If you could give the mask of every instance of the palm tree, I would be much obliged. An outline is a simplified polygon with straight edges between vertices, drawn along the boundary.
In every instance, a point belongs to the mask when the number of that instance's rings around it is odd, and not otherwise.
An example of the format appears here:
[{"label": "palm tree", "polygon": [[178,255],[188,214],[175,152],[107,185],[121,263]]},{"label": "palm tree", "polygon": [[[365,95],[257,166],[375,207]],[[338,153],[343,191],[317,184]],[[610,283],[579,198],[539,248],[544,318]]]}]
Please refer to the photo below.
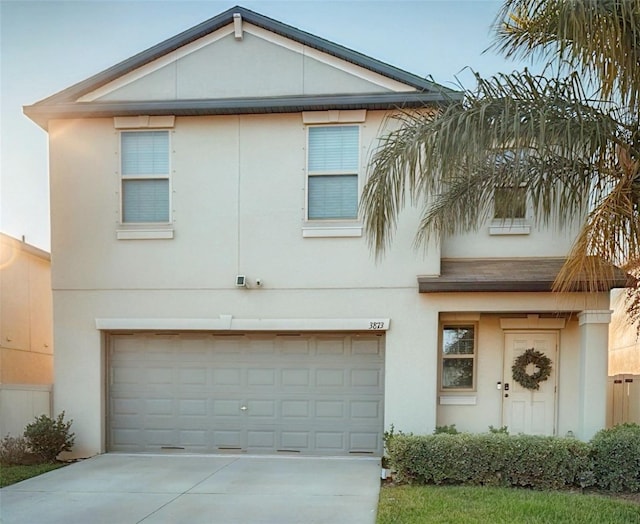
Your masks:
[{"label": "palm tree", "polygon": [[[572,290],[578,281],[586,279],[592,289],[602,289],[603,282],[611,277],[612,266],[620,266],[637,275],[640,265],[640,0],[506,0],[497,18],[495,49],[509,57],[536,58],[547,64],[540,76],[526,70],[485,79],[476,74],[477,86],[464,92],[463,98],[440,107],[393,115],[390,128],[372,157],[361,204],[368,238],[373,249],[380,255],[388,246],[407,196],[424,207],[415,242],[422,243],[431,236],[447,235],[475,229],[492,215],[495,188],[524,188],[538,224],[563,226],[582,216],[579,234],[556,283],[556,290]],[[640,315],[640,293],[637,288],[629,308],[630,314]],[[515,198],[507,202],[505,212],[514,211],[519,202]]]}]

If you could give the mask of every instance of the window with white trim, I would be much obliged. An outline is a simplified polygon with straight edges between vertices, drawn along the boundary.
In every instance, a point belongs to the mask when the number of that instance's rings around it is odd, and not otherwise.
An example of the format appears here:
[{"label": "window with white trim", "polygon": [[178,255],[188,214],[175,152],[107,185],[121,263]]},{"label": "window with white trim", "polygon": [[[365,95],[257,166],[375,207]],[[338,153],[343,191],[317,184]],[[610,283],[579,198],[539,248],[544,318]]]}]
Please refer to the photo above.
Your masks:
[{"label": "window with white trim", "polygon": [[441,390],[473,390],[475,385],[476,349],[476,330],[475,325],[446,325],[442,326],[441,349]]},{"label": "window with white trim", "polygon": [[494,219],[499,220],[520,219],[524,219],[526,215],[526,188],[523,186],[519,187],[500,187],[495,189],[494,194]]},{"label": "window with white trim", "polygon": [[121,223],[126,224],[139,224],[170,223],[170,187],[169,132],[165,130],[156,131],[121,131]]},{"label": "window with white trim", "polygon": [[360,158],[359,152],[360,128],[356,125],[333,125],[329,126],[312,126],[308,128],[308,140],[307,219],[311,221],[318,220],[356,220],[358,211],[358,177]]}]

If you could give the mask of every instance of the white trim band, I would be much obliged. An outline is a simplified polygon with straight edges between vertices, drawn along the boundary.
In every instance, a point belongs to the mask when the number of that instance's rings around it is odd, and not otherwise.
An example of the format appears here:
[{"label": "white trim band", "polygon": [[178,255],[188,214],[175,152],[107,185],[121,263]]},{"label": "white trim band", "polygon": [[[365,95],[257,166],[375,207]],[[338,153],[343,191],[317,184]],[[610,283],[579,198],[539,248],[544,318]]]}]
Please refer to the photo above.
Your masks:
[{"label": "white trim band", "polygon": [[230,315],[220,315],[220,318],[195,318],[183,319],[161,318],[95,318],[96,328],[100,330],[155,330],[188,331],[301,331],[388,331],[391,319],[387,318],[320,319],[235,319]]},{"label": "white trim band", "polygon": [[586,310],[578,313],[579,325],[581,326],[585,324],[609,324],[611,321],[612,310]]}]

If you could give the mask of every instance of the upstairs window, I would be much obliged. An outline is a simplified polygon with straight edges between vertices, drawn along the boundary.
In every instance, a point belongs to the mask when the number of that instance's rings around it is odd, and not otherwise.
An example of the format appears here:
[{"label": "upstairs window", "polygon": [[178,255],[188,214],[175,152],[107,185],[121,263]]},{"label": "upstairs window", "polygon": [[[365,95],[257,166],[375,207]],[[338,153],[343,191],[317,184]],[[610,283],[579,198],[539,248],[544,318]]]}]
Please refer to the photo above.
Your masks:
[{"label": "upstairs window", "polygon": [[495,189],[494,196],[494,218],[497,220],[524,219],[526,215],[526,187],[500,187]]},{"label": "upstairs window", "polygon": [[170,173],[169,150],[169,131],[128,131],[121,133],[121,210],[122,222],[127,224],[144,223],[170,223]]},{"label": "upstairs window", "polygon": [[441,367],[441,390],[473,390],[474,382],[476,359],[476,348],[475,325],[468,325],[452,326],[448,325],[443,327],[442,334]]},{"label": "upstairs window", "polygon": [[307,193],[307,220],[353,220],[357,218],[358,200],[359,142],[359,126],[314,126],[308,128],[308,170]]}]

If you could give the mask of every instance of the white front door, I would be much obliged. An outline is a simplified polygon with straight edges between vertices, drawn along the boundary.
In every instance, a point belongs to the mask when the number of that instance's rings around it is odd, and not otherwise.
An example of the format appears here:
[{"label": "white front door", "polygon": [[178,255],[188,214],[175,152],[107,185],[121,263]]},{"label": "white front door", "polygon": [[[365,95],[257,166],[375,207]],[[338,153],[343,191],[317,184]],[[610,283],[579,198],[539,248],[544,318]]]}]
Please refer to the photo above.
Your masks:
[{"label": "white front door", "polygon": [[[510,434],[518,434],[555,435],[555,409],[557,366],[557,344],[558,336],[556,332],[519,332],[505,334],[505,348],[503,382],[503,425],[507,426]],[[551,374],[547,380],[540,383],[540,388],[536,390],[526,389],[513,379],[512,368],[515,360],[530,347],[541,352],[552,361],[552,369]],[[534,374],[537,368],[531,363],[527,370],[527,374]]]}]

